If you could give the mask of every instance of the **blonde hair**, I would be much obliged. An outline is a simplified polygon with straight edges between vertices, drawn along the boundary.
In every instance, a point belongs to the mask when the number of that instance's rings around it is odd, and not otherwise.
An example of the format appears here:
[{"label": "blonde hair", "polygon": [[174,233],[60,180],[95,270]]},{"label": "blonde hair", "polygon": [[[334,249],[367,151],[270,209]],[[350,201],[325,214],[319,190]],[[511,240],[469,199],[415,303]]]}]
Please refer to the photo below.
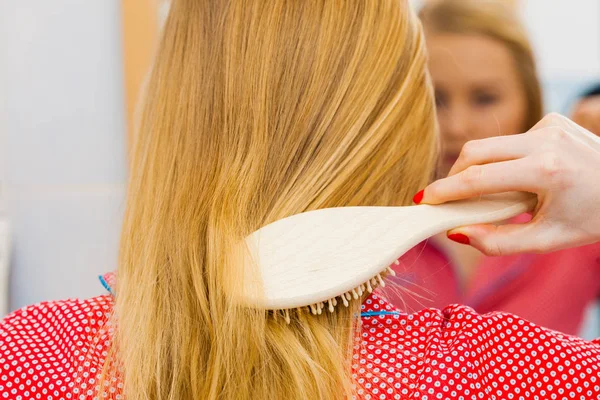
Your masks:
[{"label": "blonde hair", "polygon": [[325,207],[364,205],[392,206],[408,203],[412,194],[427,183],[435,157],[435,114],[420,23],[405,1],[300,1],[294,0],[252,1],[177,0],[173,1],[148,85],[139,131],[135,140],[116,287],[116,337],[112,352],[122,369],[126,400],[242,399],[338,399],[353,392],[350,372],[359,303],[318,316],[293,312],[290,325],[259,310],[236,304],[227,289],[232,281],[240,280],[240,265],[231,254],[242,238],[269,222],[297,213]]},{"label": "blonde hair", "polygon": [[470,34],[486,36],[503,44],[509,51],[514,60],[514,64],[525,92],[527,107],[526,121],[523,130],[527,130],[534,126],[543,116],[543,100],[541,87],[536,68],[534,53],[525,28],[519,17],[515,2],[503,0],[430,0],[424,5],[419,14],[426,31],[441,33]]}]

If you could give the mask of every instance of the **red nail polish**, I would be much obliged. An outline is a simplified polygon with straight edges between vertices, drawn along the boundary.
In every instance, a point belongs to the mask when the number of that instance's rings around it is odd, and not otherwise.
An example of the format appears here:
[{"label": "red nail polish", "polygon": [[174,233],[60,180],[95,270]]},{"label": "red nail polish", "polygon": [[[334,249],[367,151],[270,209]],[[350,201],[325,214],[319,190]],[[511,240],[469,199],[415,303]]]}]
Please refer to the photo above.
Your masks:
[{"label": "red nail polish", "polygon": [[413,198],[413,202],[416,204],[420,204],[423,199],[424,194],[424,190],[420,190],[419,192],[415,194]]},{"label": "red nail polish", "polygon": [[448,239],[449,239],[456,242],[461,244],[468,245],[470,244],[470,239],[466,235],[459,233],[453,233],[455,234],[451,234],[447,235]]}]

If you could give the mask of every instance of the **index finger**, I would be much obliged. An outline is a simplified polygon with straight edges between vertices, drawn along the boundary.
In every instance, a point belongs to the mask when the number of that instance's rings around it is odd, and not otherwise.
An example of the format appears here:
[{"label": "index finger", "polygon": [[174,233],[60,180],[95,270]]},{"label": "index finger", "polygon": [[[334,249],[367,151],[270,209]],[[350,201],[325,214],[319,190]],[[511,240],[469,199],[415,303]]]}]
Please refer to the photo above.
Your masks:
[{"label": "index finger", "polygon": [[526,133],[507,136],[500,136],[487,138],[468,142],[464,145],[458,158],[448,174],[450,176],[458,173],[473,165],[505,161],[524,157],[532,153],[537,148],[535,139]]},{"label": "index finger", "polygon": [[421,203],[432,204],[437,204],[489,194],[519,191],[537,193],[542,189],[540,185],[543,180],[538,177],[535,166],[529,158],[522,158],[518,159],[482,165],[474,165],[456,174],[434,182],[425,188]]}]

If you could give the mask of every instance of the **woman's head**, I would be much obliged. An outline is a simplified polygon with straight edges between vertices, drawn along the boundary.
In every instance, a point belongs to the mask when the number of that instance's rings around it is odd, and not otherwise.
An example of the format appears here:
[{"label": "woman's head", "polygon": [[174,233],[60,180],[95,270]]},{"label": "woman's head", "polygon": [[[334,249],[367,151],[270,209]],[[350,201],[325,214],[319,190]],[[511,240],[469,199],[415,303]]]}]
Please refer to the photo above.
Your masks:
[{"label": "woman's head", "polygon": [[172,4],[150,80],[132,159],[128,202],[122,236],[116,300],[118,354],[125,372],[125,392],[128,399],[338,398],[349,386],[349,357],[356,305],[329,315],[309,316],[292,311],[291,325],[269,317],[266,312],[237,305],[228,290],[243,276],[233,252],[243,237],[271,221],[311,209],[355,205],[397,205],[409,203],[412,194],[428,181],[436,144],[433,94],[425,68],[426,58],[420,25],[404,1],[251,1],[175,0]]},{"label": "woman's head", "polygon": [[523,132],[530,128],[541,119],[543,110],[541,91],[536,69],[533,52],[524,27],[519,19],[514,6],[503,0],[430,0],[420,12],[425,30],[430,60],[429,65],[436,92],[436,99],[442,144],[442,154],[437,173],[445,176],[456,159],[464,143],[469,140]]}]

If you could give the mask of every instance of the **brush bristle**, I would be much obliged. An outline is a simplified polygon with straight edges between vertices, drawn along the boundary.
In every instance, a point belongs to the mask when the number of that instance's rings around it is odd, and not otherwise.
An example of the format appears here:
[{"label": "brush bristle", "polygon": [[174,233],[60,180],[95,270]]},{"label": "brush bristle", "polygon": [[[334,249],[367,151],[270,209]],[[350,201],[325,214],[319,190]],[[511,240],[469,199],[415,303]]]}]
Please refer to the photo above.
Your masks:
[{"label": "brush bristle", "polygon": [[[351,301],[360,299],[364,294],[373,292],[378,286],[385,287],[385,283],[384,278],[388,276],[396,276],[395,270],[388,266],[385,270],[376,275],[364,283],[349,291],[323,302],[312,304],[306,307],[302,307],[296,308],[296,315],[299,315],[306,311],[310,314],[317,315],[321,315],[325,309],[332,314],[335,310],[340,300],[345,307],[349,307]],[[274,319],[277,319],[279,311],[282,313],[283,318],[288,325],[291,321],[290,313],[294,310],[289,310],[278,310],[272,311]],[[395,265],[399,265],[399,261],[395,261]]]}]

